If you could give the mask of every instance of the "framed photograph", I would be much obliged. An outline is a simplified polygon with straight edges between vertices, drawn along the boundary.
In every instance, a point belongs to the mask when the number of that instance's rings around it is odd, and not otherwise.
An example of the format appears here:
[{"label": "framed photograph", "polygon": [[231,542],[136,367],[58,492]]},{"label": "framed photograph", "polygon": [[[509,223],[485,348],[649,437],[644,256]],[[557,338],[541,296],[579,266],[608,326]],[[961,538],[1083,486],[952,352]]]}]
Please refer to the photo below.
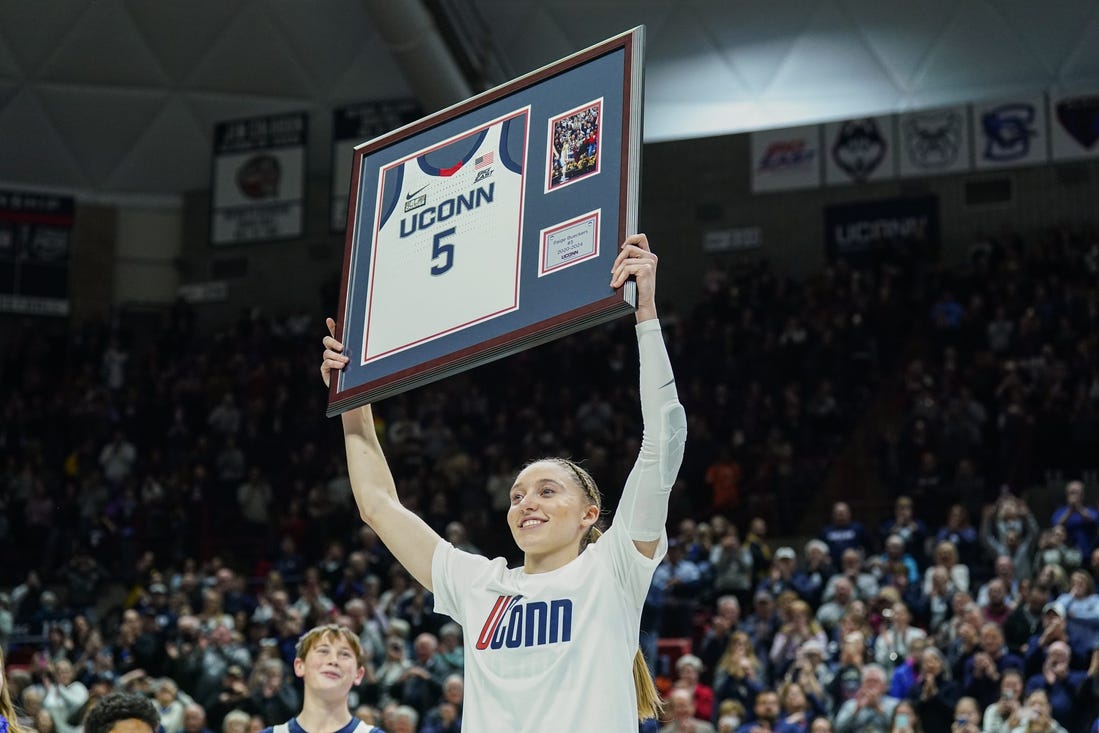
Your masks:
[{"label": "framed photograph", "polygon": [[549,120],[548,138],[551,142],[548,151],[546,193],[599,173],[599,155],[602,112],[602,99],[600,98]]},{"label": "framed photograph", "polygon": [[636,287],[632,281],[615,290],[609,286],[611,267],[623,238],[636,230],[638,186],[640,171],[643,28],[637,28],[356,147],[353,152],[337,333],[352,361],[332,382],[327,413],[332,416],[632,312],[636,305]]}]

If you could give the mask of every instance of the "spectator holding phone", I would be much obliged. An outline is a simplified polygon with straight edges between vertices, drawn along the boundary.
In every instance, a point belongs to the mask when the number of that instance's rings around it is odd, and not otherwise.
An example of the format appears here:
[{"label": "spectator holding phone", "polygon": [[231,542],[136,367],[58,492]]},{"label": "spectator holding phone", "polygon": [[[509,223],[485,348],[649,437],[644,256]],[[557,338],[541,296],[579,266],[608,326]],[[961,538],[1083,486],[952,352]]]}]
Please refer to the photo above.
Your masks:
[{"label": "spectator holding phone", "polygon": [[951,733],[981,733],[980,725],[981,721],[980,711],[976,700],[971,697],[961,697],[956,704],[954,711],[954,719],[950,729]]},{"label": "spectator holding phone", "polygon": [[1035,690],[1027,695],[1025,703],[1009,720],[1009,733],[1067,733],[1066,729],[1057,721],[1052,716],[1048,697],[1044,690]]},{"label": "spectator holding phone", "polygon": [[1023,688],[1023,678],[1018,670],[1011,669],[1006,671],[1001,677],[1000,692],[1000,699],[985,708],[982,726],[982,733],[1008,733],[1009,729],[1008,722],[1020,707]]}]

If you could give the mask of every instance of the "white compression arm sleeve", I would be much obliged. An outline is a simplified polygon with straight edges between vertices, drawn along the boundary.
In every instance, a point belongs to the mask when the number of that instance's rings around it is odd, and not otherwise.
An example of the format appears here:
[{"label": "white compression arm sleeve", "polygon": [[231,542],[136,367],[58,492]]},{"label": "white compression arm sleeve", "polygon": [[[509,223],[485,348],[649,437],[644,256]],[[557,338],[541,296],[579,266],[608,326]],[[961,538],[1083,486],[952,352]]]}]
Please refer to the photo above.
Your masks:
[{"label": "white compression arm sleeve", "polygon": [[662,538],[667,519],[669,494],[682,462],[687,430],[685,413],[679,401],[671,366],[658,320],[653,319],[636,325],[640,362],[640,395],[643,423],[643,434],[639,455],[627,479],[615,518],[614,523],[625,529],[632,540],[650,542]]}]

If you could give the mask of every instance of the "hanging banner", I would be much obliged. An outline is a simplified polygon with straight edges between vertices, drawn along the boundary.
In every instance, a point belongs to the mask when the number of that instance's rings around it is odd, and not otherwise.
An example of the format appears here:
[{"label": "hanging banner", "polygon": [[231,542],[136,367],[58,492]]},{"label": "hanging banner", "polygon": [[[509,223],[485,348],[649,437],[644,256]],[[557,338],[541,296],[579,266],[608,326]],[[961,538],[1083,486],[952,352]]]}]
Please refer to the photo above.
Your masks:
[{"label": "hanging banner", "polygon": [[971,151],[969,143],[968,109],[963,105],[901,113],[897,117],[899,165],[899,172],[902,177],[922,177],[969,171],[971,167]]},{"label": "hanging banner", "polygon": [[218,123],[215,130],[210,243],[224,245],[300,238],[304,233],[305,170],[307,119],[305,112]]},{"label": "hanging banner", "polygon": [[992,169],[1043,164],[1048,160],[1047,143],[1046,105],[1043,95],[1039,93],[977,103],[971,106],[971,124],[973,133],[975,168],[980,169]]},{"label": "hanging banner", "polygon": [[824,129],[824,146],[826,158],[825,181],[827,185],[837,185],[889,179],[896,176],[896,164],[894,146],[893,120],[891,116],[879,116],[825,124]]},{"label": "hanging banner", "polygon": [[423,110],[415,99],[395,99],[360,103],[335,109],[333,115],[333,134],[330,229],[334,233],[341,233],[345,231],[355,146],[415,121],[423,116]]},{"label": "hanging banner", "polygon": [[751,153],[752,159],[751,186],[753,193],[819,187],[821,178],[820,128],[816,125],[751,132]]},{"label": "hanging banner", "polygon": [[70,197],[30,192],[0,190],[0,312],[34,315],[67,316],[70,307],[68,291],[70,246],[75,207],[74,199]]},{"label": "hanging banner", "polygon": [[865,256],[890,247],[902,246],[908,251],[919,254],[931,254],[938,250],[939,242],[939,215],[938,198],[934,196],[912,198],[896,198],[825,206],[824,217],[826,254],[828,258]]},{"label": "hanging banner", "polygon": [[1099,157],[1099,91],[1088,93],[1061,93],[1051,94],[1050,107],[1050,132],[1052,156],[1054,160],[1068,160],[1093,157]]}]

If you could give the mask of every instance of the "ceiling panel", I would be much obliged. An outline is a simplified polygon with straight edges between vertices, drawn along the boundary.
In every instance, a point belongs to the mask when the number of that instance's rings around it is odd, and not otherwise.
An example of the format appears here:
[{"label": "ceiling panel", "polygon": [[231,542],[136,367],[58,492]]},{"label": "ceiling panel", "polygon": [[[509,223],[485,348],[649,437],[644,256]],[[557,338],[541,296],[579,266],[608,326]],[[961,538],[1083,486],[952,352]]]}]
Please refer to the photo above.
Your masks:
[{"label": "ceiling panel", "polygon": [[269,5],[267,10],[279,29],[285,44],[313,84],[329,91],[334,81],[341,78],[365,49],[376,52],[371,56],[391,61],[381,41],[371,27],[361,0],[325,0],[325,13],[318,13],[315,3],[304,3],[299,0],[280,0]]},{"label": "ceiling panel", "polygon": [[14,78],[22,75],[21,70],[16,60],[15,56],[9,48],[8,44],[1,31],[0,34],[0,77],[9,77]]},{"label": "ceiling panel", "polygon": [[134,141],[142,137],[147,127],[155,118],[167,95],[166,91],[136,91],[118,87],[110,89],[44,85],[37,87],[37,94],[54,127],[65,141],[72,155],[94,186],[100,187],[121,160],[130,150]]},{"label": "ceiling panel", "polygon": [[918,78],[913,80],[913,89],[918,90],[941,88],[985,86],[996,88],[1004,86],[1033,86],[1040,89],[1048,75],[1041,61],[1005,20],[1003,16],[983,0],[974,0],[958,5],[957,12],[939,37],[933,41],[928,57]]},{"label": "ceiling panel", "polygon": [[196,151],[212,151],[211,131],[201,128],[191,108],[178,95],[167,100],[121,158],[106,182],[107,189],[122,191],[163,191],[165,180],[170,180],[179,191],[199,189],[209,186],[209,152],[195,160]]},{"label": "ceiling panel", "polygon": [[36,76],[44,82],[85,83],[109,86],[163,87],[170,79],[126,9],[118,2],[94,2],[82,15],[79,23],[70,30],[45,62]]},{"label": "ceiling panel", "polygon": [[66,35],[75,28],[90,5],[89,0],[42,0],[38,2],[5,2],[0,5],[0,33],[18,60],[24,73],[32,77],[37,73],[41,65],[61,44]]},{"label": "ceiling panel", "polygon": [[246,8],[232,19],[228,27],[218,35],[206,53],[197,61],[193,70],[186,78],[187,85],[192,88],[235,94],[296,97],[310,96],[315,84],[303,67],[299,55],[286,45],[283,35],[274,22],[266,5],[258,3]]},{"label": "ceiling panel", "polygon": [[[994,0],[993,7],[997,8],[1012,31],[1041,61],[1047,73],[1056,75],[1084,41],[1090,24],[1099,14],[1099,3],[1057,2],[1036,3],[1032,0]],[[1090,47],[1092,58],[1096,56],[1094,42]]]},{"label": "ceiling panel", "polygon": [[815,10],[810,21],[781,61],[763,96],[788,97],[792,95],[818,98],[836,95],[862,95],[873,98],[895,94],[897,87],[887,70],[864,41],[857,27],[834,2],[821,2]]},{"label": "ceiling panel", "polygon": [[1074,50],[1067,57],[1063,67],[1059,71],[1058,78],[1063,82],[1068,82],[1088,80],[1092,82],[1099,81],[1099,2],[1089,21],[1085,26],[1078,43]]},{"label": "ceiling panel", "polygon": [[[172,194],[207,185],[213,125],[228,118],[301,110],[310,112],[310,165],[318,175],[327,171],[332,107],[345,103],[412,95],[408,79],[377,32],[363,0],[155,0],[15,0],[0,3],[0,184],[125,193]],[[1027,0],[922,0],[918,3],[885,3],[875,0],[452,0],[479,13],[507,67],[518,76],[642,22],[647,26],[645,139],[670,140],[964,102],[1026,90],[1099,89],[1099,5],[1092,0],[1035,3]]]},{"label": "ceiling panel", "polygon": [[153,2],[146,0],[127,0],[126,8],[134,23],[173,81],[179,83],[189,76],[196,65],[247,4],[244,0],[191,0],[185,3],[172,0]]},{"label": "ceiling panel", "polygon": [[326,90],[325,98],[334,104],[363,101],[374,99],[409,96],[411,91],[402,71],[383,45],[376,43],[360,47],[357,54],[342,72],[329,82],[330,86]]},{"label": "ceiling panel", "polygon": [[11,185],[25,182],[31,184],[87,189],[92,188],[92,183],[70,153],[71,142],[63,139],[57,132],[34,91],[25,85],[6,100],[0,110],[0,185]]},{"label": "ceiling panel", "polygon": [[847,15],[859,30],[863,41],[874,53],[878,61],[890,74],[902,91],[910,89],[912,79],[920,73],[933,46],[933,40],[939,38],[957,13],[959,4],[954,0],[922,0],[919,13],[913,13],[905,4],[884,2],[877,0],[844,0],[842,5]]}]

